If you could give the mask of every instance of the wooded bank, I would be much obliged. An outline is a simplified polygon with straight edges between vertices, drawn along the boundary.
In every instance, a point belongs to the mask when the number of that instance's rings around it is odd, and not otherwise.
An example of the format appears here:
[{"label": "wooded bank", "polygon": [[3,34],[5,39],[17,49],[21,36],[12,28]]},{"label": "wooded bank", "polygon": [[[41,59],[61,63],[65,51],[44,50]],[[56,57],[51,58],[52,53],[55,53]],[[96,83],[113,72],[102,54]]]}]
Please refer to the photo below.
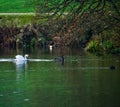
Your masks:
[{"label": "wooded bank", "polygon": [[[59,19],[54,19],[47,21],[42,22],[44,23],[39,23],[31,22],[31,23],[23,25],[24,26],[19,26],[19,23],[12,22],[9,26],[9,24],[3,25],[0,26],[0,47],[18,48],[39,47],[39,48],[44,47],[49,45],[60,46],[68,46],[73,48],[77,47],[81,47],[92,52],[103,53],[112,53],[119,54],[120,52],[120,46],[119,25],[120,25],[117,20],[115,21],[111,21],[110,23],[111,17],[110,19],[108,18],[109,17],[98,20],[98,16],[94,14],[90,18],[88,14],[87,14],[80,18],[78,16],[76,21],[75,19],[73,24],[73,21],[71,24],[71,19],[70,19],[66,16],[63,17]],[[39,19],[37,15],[34,20],[38,20],[38,22],[39,22],[40,17]],[[10,18],[9,22],[10,24],[10,20],[11,20]],[[92,23],[91,21],[92,19]],[[103,26],[104,24],[104,28]]]}]

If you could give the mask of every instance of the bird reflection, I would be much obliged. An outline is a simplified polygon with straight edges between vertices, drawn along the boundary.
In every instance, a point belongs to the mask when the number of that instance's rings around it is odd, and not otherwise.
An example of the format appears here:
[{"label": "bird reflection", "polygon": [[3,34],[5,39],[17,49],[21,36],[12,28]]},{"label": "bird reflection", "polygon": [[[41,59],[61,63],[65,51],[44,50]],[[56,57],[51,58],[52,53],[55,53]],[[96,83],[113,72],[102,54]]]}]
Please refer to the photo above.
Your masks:
[{"label": "bird reflection", "polygon": [[27,71],[26,73],[27,69],[27,62],[21,63],[16,62],[15,64],[16,66],[16,80],[19,82],[24,80],[26,76]]},{"label": "bird reflection", "polygon": [[26,75],[27,63],[22,63],[24,64],[16,64],[16,80],[19,82],[24,80]]},{"label": "bird reflection", "polygon": [[20,64],[16,63],[16,71],[20,71],[18,72],[22,71],[21,72],[26,70],[27,68],[27,63],[22,63]]},{"label": "bird reflection", "polygon": [[13,93],[15,94],[19,94],[18,93],[22,96],[24,96],[25,84],[27,74],[26,70],[27,72],[27,63],[20,63],[22,64],[15,63],[16,67],[16,88]]}]

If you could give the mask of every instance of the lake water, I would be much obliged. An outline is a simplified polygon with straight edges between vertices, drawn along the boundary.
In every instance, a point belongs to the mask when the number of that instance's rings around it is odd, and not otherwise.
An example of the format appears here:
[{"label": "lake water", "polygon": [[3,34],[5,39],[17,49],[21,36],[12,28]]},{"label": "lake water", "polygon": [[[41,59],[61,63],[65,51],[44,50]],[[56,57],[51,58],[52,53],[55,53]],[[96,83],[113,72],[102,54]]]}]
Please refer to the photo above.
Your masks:
[{"label": "lake water", "polygon": [[[54,49],[51,51],[43,49],[41,50],[39,49],[29,52],[29,59],[30,59],[27,63],[21,64],[17,64],[13,61],[17,52],[23,54],[24,52],[17,50],[10,50],[6,49],[0,51],[0,107],[120,107],[120,66],[119,68],[120,62],[120,56],[96,56],[82,51],[78,49],[77,50],[65,49]],[[62,55],[63,53],[65,60],[64,64],[54,61],[54,58]],[[110,69],[110,66],[115,66],[115,69]]]}]

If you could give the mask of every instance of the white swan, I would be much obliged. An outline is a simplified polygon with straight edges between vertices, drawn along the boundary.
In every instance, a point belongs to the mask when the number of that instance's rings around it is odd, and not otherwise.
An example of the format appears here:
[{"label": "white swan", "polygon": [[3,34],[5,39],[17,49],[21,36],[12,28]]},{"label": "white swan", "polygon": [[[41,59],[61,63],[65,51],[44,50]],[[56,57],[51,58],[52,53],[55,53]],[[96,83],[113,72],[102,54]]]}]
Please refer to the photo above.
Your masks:
[{"label": "white swan", "polygon": [[26,62],[28,59],[27,60],[28,54],[25,54],[24,57],[21,55],[17,55],[15,56],[16,60],[15,58],[16,64],[22,64],[26,63]]},{"label": "white swan", "polygon": [[16,57],[16,60],[23,61],[27,60],[28,54],[25,54],[24,57],[22,55],[18,55],[14,56]]}]

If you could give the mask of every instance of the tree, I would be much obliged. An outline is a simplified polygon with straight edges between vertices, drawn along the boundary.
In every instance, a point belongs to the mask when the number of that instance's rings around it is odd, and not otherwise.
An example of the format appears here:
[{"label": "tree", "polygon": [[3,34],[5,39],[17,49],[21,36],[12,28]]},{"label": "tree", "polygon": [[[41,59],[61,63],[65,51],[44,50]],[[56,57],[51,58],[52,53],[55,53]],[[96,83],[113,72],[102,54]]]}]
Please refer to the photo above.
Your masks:
[{"label": "tree", "polygon": [[111,10],[113,10],[119,15],[120,15],[120,11],[118,7],[119,7],[120,3],[120,1],[116,0],[29,0],[29,3],[28,0],[26,1],[28,5],[33,5],[36,11],[36,12],[41,13],[46,13],[61,14],[66,13],[64,12],[75,14],[81,14],[85,12],[90,12],[99,11],[103,10],[107,8],[107,10],[110,5],[113,9]]},{"label": "tree", "polygon": [[[120,1],[116,0],[37,0],[33,1],[31,0],[35,7],[36,13],[39,13],[40,16],[42,13],[46,14],[47,12],[47,18],[51,18],[52,17],[55,21],[55,17],[57,20],[57,18],[62,19],[61,22],[59,21],[60,28],[57,34],[65,36],[63,37],[66,44],[66,41],[70,42],[67,44],[69,44],[77,38],[78,41],[81,38],[80,35],[84,36],[87,35],[89,38],[86,39],[90,39],[91,37],[88,36],[90,36],[94,35],[98,35],[104,31],[112,28],[113,27],[118,27],[120,22],[120,11],[119,9]],[[91,34],[89,35],[89,32],[91,32]],[[53,23],[52,20],[51,23]],[[62,23],[62,27],[61,25]]]}]

